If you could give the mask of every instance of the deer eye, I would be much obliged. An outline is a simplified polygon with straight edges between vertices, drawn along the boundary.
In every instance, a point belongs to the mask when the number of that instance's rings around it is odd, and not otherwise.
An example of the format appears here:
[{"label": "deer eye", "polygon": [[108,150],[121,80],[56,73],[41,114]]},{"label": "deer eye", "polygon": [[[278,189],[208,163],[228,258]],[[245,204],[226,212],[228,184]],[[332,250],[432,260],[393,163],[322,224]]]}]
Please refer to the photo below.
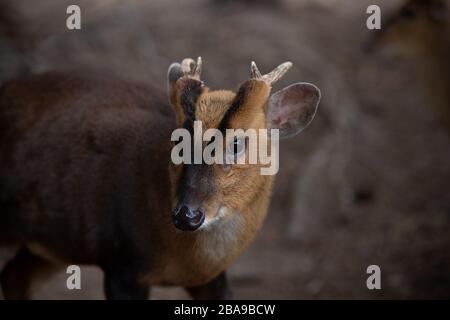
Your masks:
[{"label": "deer eye", "polygon": [[229,155],[233,155],[235,156],[239,155],[245,151],[245,137],[234,137],[234,139],[228,144],[227,148],[227,152]]}]

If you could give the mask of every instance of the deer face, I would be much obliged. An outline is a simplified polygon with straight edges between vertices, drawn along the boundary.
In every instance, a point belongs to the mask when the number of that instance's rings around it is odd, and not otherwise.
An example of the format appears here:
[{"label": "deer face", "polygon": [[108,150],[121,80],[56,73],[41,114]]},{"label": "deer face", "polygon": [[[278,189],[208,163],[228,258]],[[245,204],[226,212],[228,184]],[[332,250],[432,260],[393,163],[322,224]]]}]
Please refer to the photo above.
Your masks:
[{"label": "deer face", "polygon": [[369,40],[367,49],[373,49],[379,47],[389,47],[395,49],[395,51],[405,56],[415,55],[419,56],[427,52],[430,48],[430,41],[436,40],[437,37],[446,32],[443,28],[447,24],[449,18],[447,0],[409,0],[396,11],[387,18],[382,25],[382,29],[376,32],[374,37]]},{"label": "deer face", "polygon": [[[171,164],[171,180],[173,188],[173,205],[172,220],[177,228],[185,231],[209,228],[220,221],[240,213],[245,208],[251,205],[256,196],[265,188],[270,188],[272,177],[260,173],[265,164],[259,156],[252,164],[248,160],[254,147],[268,146],[270,155],[276,151],[277,134],[268,134],[267,130],[274,129],[269,132],[279,133],[280,138],[294,136],[305,128],[314,117],[320,98],[320,90],[313,85],[306,83],[296,83],[271,95],[271,84],[278,80],[291,66],[290,62],[282,64],[269,74],[261,75],[255,63],[251,64],[251,78],[242,83],[236,93],[222,90],[214,91],[209,90],[200,79],[202,65],[200,57],[196,63],[191,59],[185,59],[181,64],[173,63],[168,70],[168,89],[169,99],[176,115],[178,127],[193,135],[198,131],[207,132],[212,129],[219,133],[225,133],[202,141],[198,144],[190,140],[192,147],[184,151],[183,159],[194,159],[196,147],[205,151],[210,145],[212,141],[219,142],[214,152],[215,159],[224,159],[224,161],[207,162],[203,159],[199,162],[186,161],[180,164]],[[238,130],[232,135],[226,134],[230,129]],[[257,133],[257,137],[247,134],[251,131]],[[234,163],[225,160],[230,158],[234,159]]]}]

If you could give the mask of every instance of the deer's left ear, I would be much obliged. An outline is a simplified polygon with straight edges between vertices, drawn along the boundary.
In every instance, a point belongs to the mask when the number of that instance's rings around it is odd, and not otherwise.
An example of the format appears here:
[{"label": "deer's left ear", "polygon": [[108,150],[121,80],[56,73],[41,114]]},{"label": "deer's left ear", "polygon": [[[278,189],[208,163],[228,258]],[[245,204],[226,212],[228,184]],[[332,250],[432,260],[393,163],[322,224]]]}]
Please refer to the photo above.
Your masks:
[{"label": "deer's left ear", "polygon": [[279,129],[280,138],[284,138],[291,137],[297,134],[307,127],[314,117],[321,97],[320,91],[315,85],[308,83],[295,83],[271,95],[268,102],[267,117],[267,125],[269,129]]}]

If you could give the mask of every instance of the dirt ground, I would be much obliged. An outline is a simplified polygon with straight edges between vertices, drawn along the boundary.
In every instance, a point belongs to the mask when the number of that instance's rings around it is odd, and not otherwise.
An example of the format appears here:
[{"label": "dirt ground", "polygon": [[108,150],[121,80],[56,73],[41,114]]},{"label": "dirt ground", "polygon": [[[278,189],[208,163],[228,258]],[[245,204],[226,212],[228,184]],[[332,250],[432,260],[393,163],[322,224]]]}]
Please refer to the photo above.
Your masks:
[{"label": "dirt ground", "polygon": [[[202,0],[186,1],[119,1],[111,0],[79,1],[83,14],[82,31],[68,31],[65,27],[67,1],[46,0],[30,6],[31,1],[4,1],[10,13],[0,18],[0,82],[22,73],[52,70],[102,72],[138,81],[159,83],[164,88],[166,70],[170,63],[188,56],[203,56],[204,80],[213,88],[234,88],[248,76],[250,60],[255,60],[263,71],[287,60],[294,61],[294,67],[275,89],[297,81],[313,82],[321,88],[323,99],[316,119],[306,131],[294,139],[282,142],[280,153],[280,168],[267,221],[257,239],[229,270],[231,285],[236,299],[359,299],[450,298],[450,136],[430,110],[419,82],[416,62],[400,57],[387,50],[370,54],[363,52],[363,45],[372,32],[366,29],[366,9],[371,0],[292,0],[250,5],[237,1]],[[35,299],[102,299],[102,273],[94,267],[82,267],[82,290],[68,291],[65,286],[66,275],[62,273],[36,291]],[[366,268],[373,264],[379,265],[382,273],[382,290],[368,290]],[[152,299],[188,298],[180,288],[153,288]],[[401,1],[379,1],[383,14],[392,11]],[[11,252],[3,249],[0,253],[0,262],[7,260]]]}]

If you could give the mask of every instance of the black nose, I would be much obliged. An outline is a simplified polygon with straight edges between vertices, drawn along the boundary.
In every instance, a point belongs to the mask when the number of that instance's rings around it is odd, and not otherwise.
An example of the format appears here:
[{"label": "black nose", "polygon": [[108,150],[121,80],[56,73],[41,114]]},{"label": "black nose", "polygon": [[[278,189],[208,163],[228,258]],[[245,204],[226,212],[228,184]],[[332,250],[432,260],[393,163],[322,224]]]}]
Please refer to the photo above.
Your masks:
[{"label": "black nose", "polygon": [[193,231],[197,229],[201,226],[205,219],[204,209],[200,208],[194,210],[189,206],[185,205],[181,205],[176,207],[173,212],[172,216],[172,220],[175,226],[179,229],[183,231]]}]

